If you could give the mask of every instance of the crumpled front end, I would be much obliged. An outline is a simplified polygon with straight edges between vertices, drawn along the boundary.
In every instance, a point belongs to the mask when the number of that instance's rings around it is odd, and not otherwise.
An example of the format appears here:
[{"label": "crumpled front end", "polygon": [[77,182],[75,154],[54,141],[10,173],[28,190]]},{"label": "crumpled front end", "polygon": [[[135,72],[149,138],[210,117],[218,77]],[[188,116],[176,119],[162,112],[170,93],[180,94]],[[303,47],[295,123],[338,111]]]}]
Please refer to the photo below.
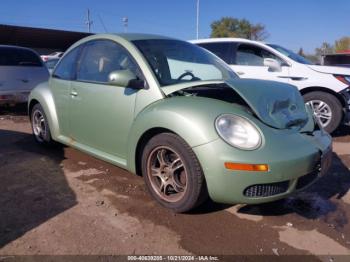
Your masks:
[{"label": "crumpled front end", "polygon": [[[232,204],[236,203],[249,204],[256,204],[269,202],[284,198],[297,191],[305,188],[315,182],[320,177],[326,174],[330,167],[332,158],[332,140],[330,136],[322,130],[315,130],[311,132],[301,133],[294,130],[281,130],[272,128],[255,121],[264,135],[264,142],[259,149],[251,151],[246,151],[235,148],[229,145],[222,140],[218,139],[210,143],[193,148],[200,162],[204,172],[210,197],[216,202]],[[261,171],[233,170],[227,168],[226,163],[264,164],[268,166],[268,170],[263,172]]]},{"label": "crumpled front end", "polygon": [[261,121],[270,126],[279,129],[289,129],[291,128],[300,129],[304,127],[308,121],[309,117],[306,111],[304,101],[297,88],[291,85],[277,82],[246,79],[242,79],[238,80],[232,80],[225,82],[242,97]]}]

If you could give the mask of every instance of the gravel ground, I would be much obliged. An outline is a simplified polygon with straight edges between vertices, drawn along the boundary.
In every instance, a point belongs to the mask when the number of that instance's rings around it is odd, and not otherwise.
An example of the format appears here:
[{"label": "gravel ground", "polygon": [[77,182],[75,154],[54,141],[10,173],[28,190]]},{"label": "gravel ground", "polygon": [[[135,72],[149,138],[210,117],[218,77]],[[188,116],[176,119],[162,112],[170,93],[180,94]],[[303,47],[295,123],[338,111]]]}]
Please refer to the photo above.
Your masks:
[{"label": "gravel ground", "polygon": [[118,255],[122,254],[215,255],[262,255],[280,256],[285,255],[307,255],[308,260],[338,261],[336,255],[350,255],[350,226],[348,222],[350,214],[350,127],[343,127],[334,134],[334,147],[333,166],[329,173],[306,191],[282,201],[256,206],[237,205],[233,206],[221,205],[209,202],[190,214],[175,214],[161,207],[152,200],[147,192],[142,179],[126,171],[68,147],[59,146],[51,148],[43,148],[34,142],[27,117],[22,107],[11,111],[4,109],[0,112],[0,256],[17,255]]}]

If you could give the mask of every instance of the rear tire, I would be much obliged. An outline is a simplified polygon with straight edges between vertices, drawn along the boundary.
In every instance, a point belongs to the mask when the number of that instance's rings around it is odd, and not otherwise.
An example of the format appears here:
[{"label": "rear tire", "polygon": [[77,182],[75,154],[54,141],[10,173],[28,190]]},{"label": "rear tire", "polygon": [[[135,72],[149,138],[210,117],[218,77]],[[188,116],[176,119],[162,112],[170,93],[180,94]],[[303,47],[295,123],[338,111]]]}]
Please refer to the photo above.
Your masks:
[{"label": "rear tire", "polygon": [[145,147],[142,154],[142,173],[148,190],[155,200],[163,206],[179,213],[190,211],[202,203],[207,199],[207,191],[205,183],[204,175],[197,157],[187,143],[177,135],[170,133],[162,133],[151,138]]},{"label": "rear tire", "polygon": [[342,119],[343,114],[342,110],[342,106],[339,100],[333,95],[325,92],[319,91],[307,93],[303,96],[305,102],[311,106],[314,111],[315,116],[318,118],[322,126],[328,133],[332,133],[340,124]]},{"label": "rear tire", "polygon": [[39,103],[34,105],[31,111],[31,121],[32,131],[34,135],[35,140],[40,144],[45,145],[52,145],[55,143],[52,139],[51,134],[46,115],[41,105]]}]

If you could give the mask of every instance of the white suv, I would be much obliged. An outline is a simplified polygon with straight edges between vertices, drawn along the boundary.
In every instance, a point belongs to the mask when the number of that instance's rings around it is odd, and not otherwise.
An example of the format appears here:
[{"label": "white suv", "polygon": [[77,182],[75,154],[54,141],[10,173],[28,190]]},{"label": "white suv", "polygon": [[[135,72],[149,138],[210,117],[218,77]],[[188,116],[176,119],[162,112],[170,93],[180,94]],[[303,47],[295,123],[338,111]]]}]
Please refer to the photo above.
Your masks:
[{"label": "white suv", "polygon": [[331,67],[315,65],[304,58],[281,46],[242,39],[232,38],[211,39],[195,40],[191,42],[200,46],[212,52],[222,59],[242,78],[250,78],[279,81],[291,84],[296,86],[304,97],[306,103],[310,104],[314,110],[316,116],[325,130],[331,133],[343,122],[349,123],[350,117],[350,69],[342,67]]}]

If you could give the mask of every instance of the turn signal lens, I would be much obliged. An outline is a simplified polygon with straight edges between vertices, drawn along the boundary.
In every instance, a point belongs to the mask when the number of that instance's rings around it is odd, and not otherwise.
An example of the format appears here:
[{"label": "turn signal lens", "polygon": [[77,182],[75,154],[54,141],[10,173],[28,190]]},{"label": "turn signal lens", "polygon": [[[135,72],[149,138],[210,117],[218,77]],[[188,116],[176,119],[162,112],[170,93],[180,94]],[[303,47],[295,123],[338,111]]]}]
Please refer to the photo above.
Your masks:
[{"label": "turn signal lens", "polygon": [[225,162],[225,165],[226,169],[234,170],[239,171],[252,171],[265,172],[269,171],[269,166],[266,164],[251,164],[237,163]]}]

